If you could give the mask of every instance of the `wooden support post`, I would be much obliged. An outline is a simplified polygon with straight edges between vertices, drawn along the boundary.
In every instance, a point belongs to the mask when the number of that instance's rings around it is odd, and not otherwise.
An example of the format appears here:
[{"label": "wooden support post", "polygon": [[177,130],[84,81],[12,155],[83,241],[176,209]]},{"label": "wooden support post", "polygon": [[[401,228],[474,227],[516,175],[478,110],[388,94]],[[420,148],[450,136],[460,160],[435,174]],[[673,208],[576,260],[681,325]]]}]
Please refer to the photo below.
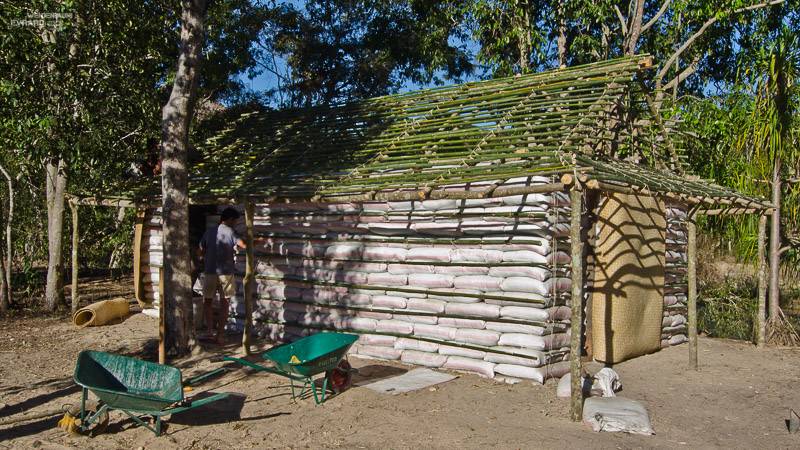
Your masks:
[{"label": "wooden support post", "polygon": [[78,205],[70,201],[69,204],[72,215],[72,249],[71,253],[72,263],[71,298],[71,309],[73,317],[79,308],[78,281],[78,258],[79,236],[79,228]]},{"label": "wooden support post", "polygon": [[162,266],[159,269],[159,329],[158,360],[159,364],[166,364],[165,337],[165,304],[164,287],[165,283],[164,278],[164,271]]},{"label": "wooden support post", "polygon": [[243,343],[243,354],[247,356],[251,354],[250,349],[253,325],[252,321],[253,307],[252,289],[254,280],[254,236],[253,227],[254,205],[252,200],[247,199],[245,203],[246,237],[246,271],[243,284],[245,304],[245,318],[242,345]]},{"label": "wooden support post", "polygon": [[766,228],[767,218],[764,214],[759,217],[758,240],[758,295],[757,328],[757,347],[764,347],[766,343],[766,312],[767,290],[767,262],[765,249],[766,243]]},{"label": "wooden support post", "polygon": [[572,283],[571,300],[571,339],[570,352],[571,372],[571,404],[570,413],[572,421],[581,421],[583,413],[583,394],[581,366],[582,347],[581,343],[583,319],[583,297],[582,293],[583,279],[583,246],[581,238],[581,214],[582,210],[580,190],[573,188],[571,192],[571,279]]},{"label": "wooden support post", "polygon": [[690,369],[694,370],[698,370],[697,314],[697,301],[696,258],[697,254],[696,247],[696,224],[691,216],[687,222],[688,228],[688,246],[687,250],[688,268],[688,329],[689,349],[690,353],[689,362]]}]

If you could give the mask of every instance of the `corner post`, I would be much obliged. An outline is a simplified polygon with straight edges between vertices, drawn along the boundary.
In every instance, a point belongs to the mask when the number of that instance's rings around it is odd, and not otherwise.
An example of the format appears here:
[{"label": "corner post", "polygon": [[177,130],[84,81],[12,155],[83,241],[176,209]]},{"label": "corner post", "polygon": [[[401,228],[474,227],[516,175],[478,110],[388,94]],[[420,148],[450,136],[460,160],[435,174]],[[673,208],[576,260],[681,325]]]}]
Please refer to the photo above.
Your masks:
[{"label": "corner post", "polygon": [[764,214],[759,217],[758,238],[758,270],[757,274],[758,280],[758,300],[757,323],[757,347],[762,348],[766,345],[766,313],[767,291],[767,271],[768,273],[766,254],[765,250],[766,246],[766,230],[767,218]]},{"label": "corner post", "polygon": [[254,236],[253,227],[254,205],[252,200],[246,199],[244,203],[245,207],[246,233],[246,271],[243,283],[245,306],[245,316],[242,345],[243,343],[243,354],[246,356],[251,354],[250,348],[253,325],[252,321],[253,307],[252,289],[254,280]]},{"label": "corner post", "polygon": [[690,216],[687,222],[688,234],[687,256],[688,268],[688,329],[689,349],[690,353],[689,358],[689,365],[691,370],[698,370],[698,355],[697,316],[697,301],[696,258],[697,254],[696,243],[696,225],[694,217]]},{"label": "corner post", "polygon": [[571,280],[572,284],[571,297],[571,339],[570,346],[571,402],[570,415],[573,422],[581,421],[583,414],[583,393],[581,367],[582,348],[581,343],[583,319],[583,300],[582,296],[583,276],[583,244],[581,240],[581,213],[582,209],[581,198],[581,191],[576,185],[570,190],[571,198]]}]

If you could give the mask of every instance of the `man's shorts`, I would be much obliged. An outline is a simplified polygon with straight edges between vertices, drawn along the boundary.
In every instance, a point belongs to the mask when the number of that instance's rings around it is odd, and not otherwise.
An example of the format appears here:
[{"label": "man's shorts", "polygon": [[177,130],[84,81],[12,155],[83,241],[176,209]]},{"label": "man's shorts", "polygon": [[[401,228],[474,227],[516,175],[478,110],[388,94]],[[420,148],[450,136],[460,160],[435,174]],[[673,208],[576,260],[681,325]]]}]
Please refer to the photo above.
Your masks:
[{"label": "man's shorts", "polygon": [[219,291],[221,297],[228,299],[235,295],[236,290],[235,275],[231,274],[224,275],[208,274],[204,274],[203,297],[206,298],[213,298],[216,292]]}]

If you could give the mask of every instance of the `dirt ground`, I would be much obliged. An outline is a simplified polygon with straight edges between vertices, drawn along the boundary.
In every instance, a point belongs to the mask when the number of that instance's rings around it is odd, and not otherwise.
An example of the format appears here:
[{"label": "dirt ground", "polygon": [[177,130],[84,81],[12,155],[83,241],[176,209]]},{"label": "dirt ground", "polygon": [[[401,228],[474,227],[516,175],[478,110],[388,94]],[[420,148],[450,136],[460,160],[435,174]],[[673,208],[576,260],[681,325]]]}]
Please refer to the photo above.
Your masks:
[{"label": "dirt ground", "polygon": [[[433,387],[395,396],[357,386],[327,399],[323,405],[315,405],[313,397],[292,401],[288,379],[231,365],[232,370],[204,382],[185,396],[204,396],[221,392],[234,392],[227,399],[166,417],[165,433],[158,437],[117,410],[111,413],[109,429],[96,438],[68,434],[56,427],[61,415],[0,426],[0,448],[122,448],[126,449],[175,448],[490,448],[800,448],[800,434],[788,434],[787,422],[791,408],[800,411],[798,380],[800,348],[757,348],[745,343],[701,338],[699,344],[700,371],[688,370],[689,350],[686,344],[616,365],[624,389],[617,395],[640,401],[648,408],[655,436],[642,436],[592,431],[587,425],[569,420],[569,400],[556,397],[556,385],[534,386],[529,382],[509,386],[471,374],[459,374],[457,379]],[[60,408],[64,404],[79,402],[80,392],[72,377],[79,350],[95,349],[154,361],[157,344],[157,321],[141,314],[131,297],[133,313],[120,322],[93,328],[77,328],[66,318],[19,317],[0,320],[0,403],[8,405],[0,411],[0,422],[21,413]],[[205,345],[191,358],[170,362],[182,370],[185,379],[221,366],[209,359],[221,355],[239,356],[241,335],[229,335],[227,346]],[[359,369],[355,382],[403,373],[413,368],[402,364],[349,357],[350,362]],[[96,300],[123,292],[98,283],[91,297]],[[253,362],[273,343],[255,339]]]}]

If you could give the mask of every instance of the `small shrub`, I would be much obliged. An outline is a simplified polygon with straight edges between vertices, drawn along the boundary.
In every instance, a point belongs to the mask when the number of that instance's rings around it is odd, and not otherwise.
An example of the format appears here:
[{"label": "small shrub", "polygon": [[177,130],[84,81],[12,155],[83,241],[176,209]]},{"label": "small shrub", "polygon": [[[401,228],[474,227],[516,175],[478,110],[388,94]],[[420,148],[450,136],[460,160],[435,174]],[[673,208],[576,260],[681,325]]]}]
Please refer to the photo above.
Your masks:
[{"label": "small shrub", "polygon": [[728,279],[717,285],[706,285],[698,300],[698,330],[710,336],[715,337],[754,341],[757,337],[757,314],[758,310],[757,287],[755,280],[750,278],[732,280]]}]

